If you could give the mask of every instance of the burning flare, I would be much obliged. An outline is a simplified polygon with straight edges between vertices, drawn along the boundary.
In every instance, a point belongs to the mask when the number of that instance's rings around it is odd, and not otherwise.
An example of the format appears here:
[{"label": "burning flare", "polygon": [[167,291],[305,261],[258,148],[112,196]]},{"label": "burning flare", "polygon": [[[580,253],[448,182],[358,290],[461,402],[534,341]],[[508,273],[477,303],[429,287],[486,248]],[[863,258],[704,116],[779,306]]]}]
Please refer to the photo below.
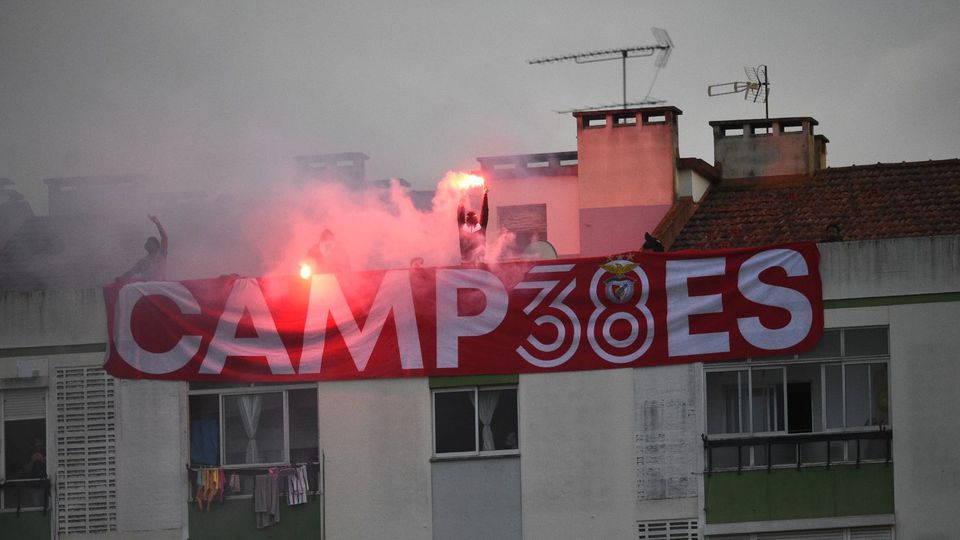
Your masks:
[{"label": "burning flare", "polygon": [[451,182],[453,186],[462,191],[465,191],[472,188],[482,187],[485,183],[485,179],[481,176],[467,173],[458,172],[451,175]]},{"label": "burning flare", "polygon": [[305,262],[301,262],[299,274],[302,279],[310,279],[313,272],[311,266]]}]

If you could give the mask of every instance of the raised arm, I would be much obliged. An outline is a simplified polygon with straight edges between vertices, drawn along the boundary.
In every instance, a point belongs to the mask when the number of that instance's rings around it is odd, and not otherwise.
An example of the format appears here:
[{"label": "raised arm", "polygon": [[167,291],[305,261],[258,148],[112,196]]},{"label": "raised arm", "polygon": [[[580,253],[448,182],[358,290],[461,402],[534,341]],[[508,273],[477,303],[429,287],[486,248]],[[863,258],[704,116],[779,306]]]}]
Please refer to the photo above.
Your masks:
[{"label": "raised arm", "polygon": [[155,224],[158,230],[160,237],[160,253],[165,256],[167,255],[168,245],[168,238],[164,228],[156,216],[152,215],[148,215],[149,219]]},{"label": "raised arm", "polygon": [[484,187],[479,223],[482,230],[485,230],[487,226],[489,214],[488,201],[488,189]]}]

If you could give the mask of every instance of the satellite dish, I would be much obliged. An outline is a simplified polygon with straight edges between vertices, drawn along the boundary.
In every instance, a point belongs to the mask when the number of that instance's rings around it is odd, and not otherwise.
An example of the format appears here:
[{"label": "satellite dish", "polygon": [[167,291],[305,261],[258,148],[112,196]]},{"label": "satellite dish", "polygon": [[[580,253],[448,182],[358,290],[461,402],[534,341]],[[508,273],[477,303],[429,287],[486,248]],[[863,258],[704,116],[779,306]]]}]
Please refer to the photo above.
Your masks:
[{"label": "satellite dish", "polygon": [[557,252],[553,245],[546,241],[534,241],[526,247],[523,251],[520,258],[524,260],[551,260],[559,258]]}]

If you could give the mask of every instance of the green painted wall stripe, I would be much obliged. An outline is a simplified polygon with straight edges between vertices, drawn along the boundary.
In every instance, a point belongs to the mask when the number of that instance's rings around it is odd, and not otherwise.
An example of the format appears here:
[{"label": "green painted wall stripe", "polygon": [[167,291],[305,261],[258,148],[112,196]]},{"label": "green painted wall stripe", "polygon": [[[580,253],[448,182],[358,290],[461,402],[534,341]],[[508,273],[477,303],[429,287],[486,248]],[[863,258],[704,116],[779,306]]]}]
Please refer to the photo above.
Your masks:
[{"label": "green painted wall stripe", "polygon": [[[4,538],[13,538],[21,540],[49,540],[51,536],[50,516],[48,512],[23,510],[19,515],[13,512],[6,512],[0,513],[0,535]],[[8,501],[14,500],[14,490],[9,490],[7,495]]]},{"label": "green painted wall stripe", "polygon": [[465,386],[487,386],[498,385],[517,384],[519,379],[518,374],[507,374],[503,375],[488,375],[466,376],[440,377],[431,377],[429,383],[430,388],[447,388]]},{"label": "green painted wall stripe", "polygon": [[68,354],[76,354],[102,352],[106,352],[106,343],[90,343],[86,344],[63,345],[51,346],[25,347],[0,349],[0,358],[18,357],[27,356],[44,356]]},{"label": "green painted wall stripe", "polygon": [[829,469],[818,467],[744,471],[740,473],[732,472],[716,472],[705,476],[706,523],[723,523],[820,518],[860,515],[887,514],[894,513],[893,464],[862,464],[859,468],[852,465],[835,465]]},{"label": "green painted wall stripe", "polygon": [[954,302],[960,301],[960,292],[949,292],[947,293],[940,293],[875,297],[825,300],[824,305],[825,309],[859,308],[911,304]]},{"label": "green painted wall stripe", "polygon": [[320,538],[322,526],[322,502],[317,495],[310,495],[306,504],[288,506],[284,498],[280,498],[280,521],[268,528],[258,529],[255,525],[254,501],[252,497],[243,499],[228,499],[223,502],[214,502],[209,510],[200,510],[195,503],[184,503],[189,505],[189,537],[193,540],[217,540],[227,538],[234,540],[275,540]]}]

